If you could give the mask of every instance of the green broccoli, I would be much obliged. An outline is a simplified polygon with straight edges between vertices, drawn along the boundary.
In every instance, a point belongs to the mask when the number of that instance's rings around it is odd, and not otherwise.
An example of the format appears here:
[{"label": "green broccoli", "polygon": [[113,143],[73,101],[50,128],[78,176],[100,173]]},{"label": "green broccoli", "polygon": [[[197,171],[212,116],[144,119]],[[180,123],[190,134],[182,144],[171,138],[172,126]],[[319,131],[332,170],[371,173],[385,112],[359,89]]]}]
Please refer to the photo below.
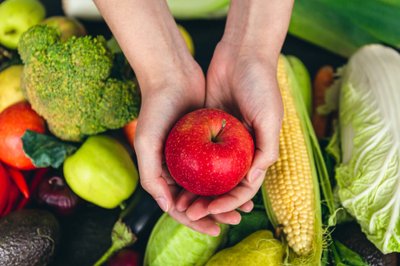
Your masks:
[{"label": "green broccoli", "polygon": [[33,109],[47,121],[50,130],[53,134],[61,139],[69,141],[81,141],[86,135],[93,135],[107,130],[120,128],[137,116],[139,107],[139,97],[133,82],[111,77],[114,55],[107,46],[106,41],[103,36],[93,37],[89,36],[81,37],[73,37],[61,43],[60,37],[56,30],[48,26],[39,25],[31,28],[23,34],[19,42],[18,51],[24,64],[24,68],[22,80],[22,88]]}]

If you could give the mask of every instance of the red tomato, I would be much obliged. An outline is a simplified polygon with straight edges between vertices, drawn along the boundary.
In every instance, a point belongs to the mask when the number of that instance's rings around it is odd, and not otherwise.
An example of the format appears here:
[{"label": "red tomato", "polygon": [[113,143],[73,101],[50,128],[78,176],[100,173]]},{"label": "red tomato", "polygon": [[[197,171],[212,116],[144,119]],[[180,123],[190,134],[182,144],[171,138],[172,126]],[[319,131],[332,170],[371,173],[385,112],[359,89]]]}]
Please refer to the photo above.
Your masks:
[{"label": "red tomato", "polygon": [[19,102],[8,107],[0,113],[0,160],[7,164],[19,169],[30,170],[35,168],[30,159],[25,154],[22,147],[22,142],[21,138],[27,129],[41,133],[45,133],[45,122],[30,106],[29,102]]},{"label": "red tomato", "polygon": [[133,149],[134,149],[134,140],[137,124],[137,118],[136,118],[130,122],[126,125],[124,126],[123,130],[125,135],[127,139],[127,140]]}]

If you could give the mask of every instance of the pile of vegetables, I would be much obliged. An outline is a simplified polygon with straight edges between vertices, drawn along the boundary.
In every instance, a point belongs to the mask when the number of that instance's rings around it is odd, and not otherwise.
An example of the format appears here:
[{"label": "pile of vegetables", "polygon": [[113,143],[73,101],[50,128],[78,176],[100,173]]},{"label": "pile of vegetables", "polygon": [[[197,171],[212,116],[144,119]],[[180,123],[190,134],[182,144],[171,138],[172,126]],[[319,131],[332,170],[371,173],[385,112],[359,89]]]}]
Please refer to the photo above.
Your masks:
[{"label": "pile of vegetables", "polygon": [[[400,146],[397,132],[400,125],[396,111],[400,103],[399,85],[400,54],[391,47],[399,47],[399,27],[394,27],[400,6],[394,0],[374,0],[362,4],[358,1],[296,1],[289,32],[350,59],[346,65],[337,69],[327,65],[320,69],[313,82],[306,67],[297,57],[282,55],[279,60],[277,78],[284,105],[284,115],[280,140],[280,158],[268,169],[263,186],[253,199],[255,206],[251,213],[241,213],[242,219],[238,225],[221,225],[221,234],[216,237],[201,234],[177,222],[162,212],[154,200],[139,185],[133,143],[139,109],[140,97],[133,73],[114,39],[107,40],[102,36],[90,36],[79,21],[70,17],[46,17],[44,7],[38,0],[6,0],[0,4],[0,16],[12,29],[12,36],[1,36],[2,22],[0,28],[0,230],[6,236],[0,239],[0,264],[85,265],[187,265],[398,265],[400,249]],[[230,0],[207,1],[168,0],[171,11],[179,19],[225,17]],[[86,12],[82,5],[92,9],[89,19],[100,18],[91,1],[63,0],[63,7],[66,14],[82,18]],[[21,22],[27,12],[34,18],[18,25],[11,17],[15,7]],[[193,43],[188,32],[180,28],[190,50],[194,54]],[[14,255],[14,247],[28,250],[22,255]],[[38,246],[26,243],[25,239],[34,239]],[[312,8],[314,16],[308,16]]]}]

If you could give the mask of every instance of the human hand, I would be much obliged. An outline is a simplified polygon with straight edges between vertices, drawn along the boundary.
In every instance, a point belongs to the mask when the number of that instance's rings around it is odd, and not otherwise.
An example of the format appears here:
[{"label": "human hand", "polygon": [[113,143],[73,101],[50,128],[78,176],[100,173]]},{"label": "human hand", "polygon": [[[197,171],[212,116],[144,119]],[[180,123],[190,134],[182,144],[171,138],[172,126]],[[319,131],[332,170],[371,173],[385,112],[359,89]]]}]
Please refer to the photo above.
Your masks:
[{"label": "human hand", "polygon": [[263,182],[267,168],[278,158],[278,151],[279,135],[283,113],[283,108],[279,90],[276,79],[277,56],[268,56],[253,49],[245,48],[229,43],[221,42],[216,49],[207,74],[207,81],[206,106],[222,109],[234,115],[242,121],[253,134],[255,138],[255,154],[252,165],[247,175],[239,185],[231,191],[221,196],[213,198],[198,197],[188,192],[183,193],[178,200],[177,205],[178,211],[186,211],[187,216],[194,221],[212,215],[232,212],[238,208],[244,211],[251,211],[253,205],[251,201]]}]

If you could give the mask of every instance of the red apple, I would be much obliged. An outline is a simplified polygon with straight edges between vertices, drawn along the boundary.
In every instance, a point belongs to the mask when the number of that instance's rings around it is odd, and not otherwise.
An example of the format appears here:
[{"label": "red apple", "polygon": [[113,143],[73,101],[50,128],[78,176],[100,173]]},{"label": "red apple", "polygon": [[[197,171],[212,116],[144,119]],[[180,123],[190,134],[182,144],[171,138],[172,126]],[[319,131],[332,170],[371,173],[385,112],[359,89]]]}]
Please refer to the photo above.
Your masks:
[{"label": "red apple", "polygon": [[183,117],[177,122],[168,135],[165,146],[165,157],[167,166],[171,175],[177,183],[187,190],[195,194],[205,196],[213,196],[222,194],[227,192],[234,188],[245,176],[251,165],[254,153],[254,143],[251,135],[240,121],[231,115],[223,111],[215,109],[199,109],[188,114]]}]

